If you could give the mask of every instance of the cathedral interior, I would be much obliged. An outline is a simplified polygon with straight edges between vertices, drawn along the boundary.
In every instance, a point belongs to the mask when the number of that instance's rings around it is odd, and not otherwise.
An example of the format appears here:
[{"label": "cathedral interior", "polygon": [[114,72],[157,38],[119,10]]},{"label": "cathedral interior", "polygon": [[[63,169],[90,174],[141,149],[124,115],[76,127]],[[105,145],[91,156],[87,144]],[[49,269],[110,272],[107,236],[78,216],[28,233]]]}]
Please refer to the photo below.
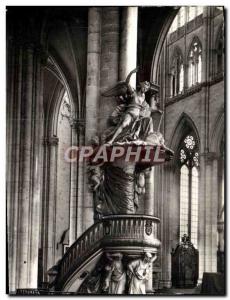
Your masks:
[{"label": "cathedral interior", "polygon": [[[30,294],[142,294],[167,295],[186,294],[221,295],[225,294],[225,225],[224,221],[225,205],[224,179],[225,175],[225,11],[223,7],[212,6],[86,7],[75,6],[71,7],[26,7],[8,6],[6,16],[7,142],[7,169],[6,179],[7,203],[7,294]],[[129,83],[134,88],[141,82],[152,82],[157,88],[157,96],[147,101],[150,108],[155,102],[162,115],[155,129],[163,135],[165,143],[174,154],[167,162],[146,168],[139,178],[142,190],[129,213],[117,210],[107,214],[99,214],[96,205],[97,194],[90,184],[88,167],[86,161],[65,160],[66,149],[72,146],[80,148],[91,144],[94,138],[107,132],[109,117],[117,106],[116,99],[102,94],[119,82],[124,82],[128,74],[138,66]],[[113,180],[110,200],[115,204],[123,198],[122,193]],[[144,270],[142,279],[129,274],[140,265],[144,268],[148,260],[148,271]],[[90,180],[97,180],[96,170]],[[113,172],[112,168],[103,172]]]}]

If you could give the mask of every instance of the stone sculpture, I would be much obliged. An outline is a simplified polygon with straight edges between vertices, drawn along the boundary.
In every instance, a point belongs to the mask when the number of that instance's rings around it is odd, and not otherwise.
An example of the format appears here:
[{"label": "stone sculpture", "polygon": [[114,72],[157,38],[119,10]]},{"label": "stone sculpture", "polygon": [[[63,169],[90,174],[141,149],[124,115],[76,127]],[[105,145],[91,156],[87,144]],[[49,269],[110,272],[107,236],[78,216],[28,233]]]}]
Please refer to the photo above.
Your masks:
[{"label": "stone sculpture", "polygon": [[107,291],[109,295],[110,294],[124,294],[125,290],[126,280],[126,274],[123,265],[122,259],[123,255],[120,253],[111,254],[107,253],[106,255],[109,261],[109,262],[105,267],[106,275],[103,286],[103,291]]},{"label": "stone sculpture", "polygon": [[149,278],[150,268],[152,263],[157,259],[157,256],[150,253],[146,252],[143,257],[132,261],[127,265],[127,272],[129,285],[128,294],[144,294],[146,293],[145,288],[146,279],[147,281]]},{"label": "stone sculpture", "polygon": [[[154,113],[163,113],[155,106],[150,107],[146,100],[146,93],[149,92],[151,97],[157,94],[159,89],[157,85],[146,81],[139,84],[136,90],[130,86],[129,81],[133,73],[138,72],[135,68],[127,77],[125,81],[118,82],[113,88],[103,93],[103,97],[116,97],[119,103],[109,119],[111,126],[99,137],[94,137],[92,145],[96,149],[103,144],[105,153],[111,153],[117,147],[123,148],[126,152],[128,147],[131,147],[131,151],[140,151],[142,155],[146,146],[151,146],[155,151],[158,146],[164,155],[166,161],[172,158],[173,152],[165,146],[162,134],[158,131],[154,131]],[[151,158],[150,162],[144,164],[139,160],[127,160],[122,157],[113,161],[98,162],[89,165],[90,184],[91,188],[94,193],[95,208],[97,217],[113,214],[132,214],[136,213],[139,205],[139,200],[145,192],[144,179],[144,170],[154,165],[154,160]]]},{"label": "stone sculpture", "polygon": [[[130,86],[129,82],[131,77],[138,69],[134,69],[127,77],[125,81],[118,82],[113,88],[103,93],[102,96],[107,97],[116,97],[118,104],[109,119],[110,127],[100,136],[94,136],[92,141],[93,153],[92,158],[89,163],[88,169],[90,186],[94,195],[95,211],[95,219],[102,218],[108,215],[112,215],[135,214],[138,210],[139,204],[142,196],[145,192],[145,171],[156,164],[153,155],[148,161],[144,161],[143,156],[147,153],[146,147],[150,147],[154,154],[158,149],[163,158],[161,163],[172,158],[173,152],[165,146],[163,136],[159,131],[162,115],[162,111],[159,110],[155,98],[149,105],[146,96],[154,98],[159,90],[158,86],[147,81],[142,82],[138,85],[136,90]],[[145,285],[151,271],[151,265],[157,258],[156,254],[152,255],[150,251],[157,251],[153,249],[143,255],[141,253],[147,250],[141,249],[141,245],[130,254],[126,247],[126,251],[124,254],[120,253],[119,244],[116,249],[113,253],[107,253],[102,258],[98,265],[88,277],[80,290],[83,293],[108,294],[146,294]],[[117,149],[126,155],[128,151],[139,154],[138,160],[135,154],[135,159],[131,159],[121,155],[114,160],[104,159],[104,155],[111,158]],[[151,239],[152,237],[152,223],[146,223],[145,233]],[[157,126],[155,121],[156,113],[161,116]],[[138,258],[131,261],[130,260],[133,255]],[[109,230],[107,233],[109,243]]]}]

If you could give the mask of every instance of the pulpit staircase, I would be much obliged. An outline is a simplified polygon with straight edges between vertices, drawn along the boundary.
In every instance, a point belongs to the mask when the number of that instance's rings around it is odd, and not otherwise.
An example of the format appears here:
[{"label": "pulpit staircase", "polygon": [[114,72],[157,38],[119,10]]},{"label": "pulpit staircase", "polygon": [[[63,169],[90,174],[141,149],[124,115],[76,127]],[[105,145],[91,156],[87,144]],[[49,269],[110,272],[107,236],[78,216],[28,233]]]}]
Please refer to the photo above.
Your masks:
[{"label": "pulpit staircase", "polygon": [[132,215],[116,215],[106,216],[96,222],[77,239],[66,252],[61,260],[58,264],[56,270],[56,277],[50,286],[50,287],[56,291],[61,291],[69,293],[77,293],[80,287],[84,281],[93,270],[100,259],[105,252],[115,253],[118,252],[129,257],[138,257],[146,251],[153,253],[157,252],[161,242],[158,239],[158,227],[160,220],[156,217],[144,215]]}]

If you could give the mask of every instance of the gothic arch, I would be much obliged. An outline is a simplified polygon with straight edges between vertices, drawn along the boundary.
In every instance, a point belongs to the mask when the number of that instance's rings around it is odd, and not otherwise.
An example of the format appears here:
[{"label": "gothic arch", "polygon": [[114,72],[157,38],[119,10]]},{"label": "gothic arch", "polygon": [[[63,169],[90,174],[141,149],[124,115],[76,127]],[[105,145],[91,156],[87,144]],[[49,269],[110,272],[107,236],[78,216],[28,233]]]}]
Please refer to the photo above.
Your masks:
[{"label": "gothic arch", "polygon": [[[195,137],[198,144],[198,148],[200,148],[200,140],[197,128],[194,122],[190,116],[183,112],[179,118],[173,131],[172,137],[169,143],[169,147],[176,153],[177,153],[178,147],[180,144],[181,140],[183,137],[184,136],[191,131],[192,131],[195,133]],[[176,162],[176,160],[177,156],[175,155],[172,162],[174,165]]]},{"label": "gothic arch", "polygon": [[210,142],[211,140],[210,149],[211,152],[220,153],[220,147],[221,143],[224,133],[225,123],[224,108],[223,106],[220,110],[218,115],[214,123],[214,124],[213,128],[211,132],[212,132],[210,138],[211,136]]},{"label": "gothic arch", "polygon": [[200,45],[200,46],[202,50],[202,44],[198,36],[196,35],[195,34],[191,41],[188,48],[187,49],[186,58],[188,63],[189,58],[189,54],[193,44],[196,42]]},{"label": "gothic arch", "polygon": [[74,101],[73,100],[72,94],[66,79],[61,69],[55,59],[51,56],[49,58],[50,63],[51,64],[47,66],[47,69],[51,72],[57,77],[58,81],[51,99],[47,107],[48,108],[47,117],[47,123],[45,124],[46,136],[57,136],[57,129],[58,115],[63,96],[66,90],[70,101],[71,109],[71,110],[75,116],[76,111],[76,105]]},{"label": "gothic arch", "polygon": [[182,52],[182,51],[179,46],[175,46],[175,47],[172,53],[170,60],[170,67],[172,66],[174,58],[180,56],[181,56],[183,62],[184,64],[184,56]]},{"label": "gothic arch", "polygon": [[[82,118],[84,113],[84,105],[85,95],[84,97],[85,84],[84,79],[85,71],[82,66],[83,62],[82,55],[83,51],[82,51],[80,43],[76,44],[75,42],[76,36],[73,35],[74,29],[78,31],[77,35],[81,30],[80,24],[76,29],[75,26],[74,19],[70,12],[69,18],[63,18],[59,10],[53,12],[52,9],[48,9],[46,15],[43,19],[41,30],[40,39],[43,46],[45,50],[48,54],[55,62],[59,69],[61,73],[68,91],[68,95],[71,100],[71,103],[75,105],[74,111],[77,118]],[[57,31],[58,30],[62,32],[60,43],[66,46],[59,49],[58,44],[56,39]],[[84,19],[84,15],[82,18]]]},{"label": "gothic arch", "polygon": [[178,7],[175,7],[173,12],[171,12],[171,13],[166,20],[164,26],[162,26],[162,29],[159,35],[155,49],[154,53],[153,53],[151,69],[151,73],[150,77],[153,82],[156,82],[157,80],[157,72],[159,64],[162,48],[171,25],[180,8],[180,6],[176,6]]}]

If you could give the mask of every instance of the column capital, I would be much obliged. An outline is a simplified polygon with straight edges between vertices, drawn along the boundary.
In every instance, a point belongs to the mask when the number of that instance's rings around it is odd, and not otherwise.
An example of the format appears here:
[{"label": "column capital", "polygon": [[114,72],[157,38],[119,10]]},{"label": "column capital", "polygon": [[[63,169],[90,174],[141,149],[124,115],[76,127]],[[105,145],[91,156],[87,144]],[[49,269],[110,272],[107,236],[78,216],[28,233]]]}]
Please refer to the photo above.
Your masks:
[{"label": "column capital", "polygon": [[51,136],[53,137],[45,137],[43,141],[43,145],[46,146],[57,146],[59,142],[59,138],[55,136]]}]

